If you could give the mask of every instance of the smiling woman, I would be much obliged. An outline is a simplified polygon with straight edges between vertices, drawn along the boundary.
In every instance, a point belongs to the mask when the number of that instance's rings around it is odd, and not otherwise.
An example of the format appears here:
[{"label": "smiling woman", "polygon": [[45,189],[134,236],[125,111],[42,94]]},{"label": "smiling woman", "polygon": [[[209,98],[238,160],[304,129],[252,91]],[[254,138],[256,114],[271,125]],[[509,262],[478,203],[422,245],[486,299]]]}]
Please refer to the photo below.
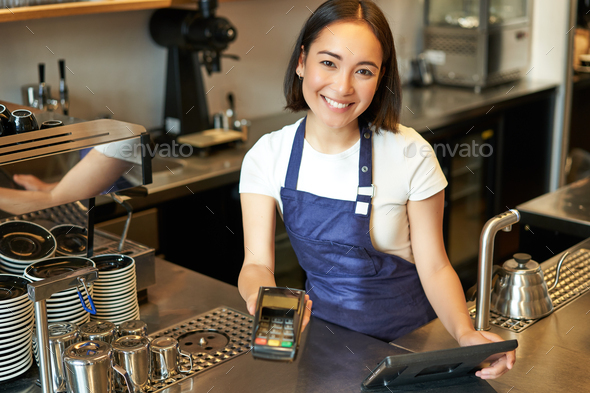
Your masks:
[{"label": "smiling woman", "polygon": [[[414,130],[399,124],[401,96],[393,38],[385,16],[373,2],[368,0],[328,0],[312,14],[300,33],[286,73],[284,88],[288,110],[307,112],[307,116],[296,123],[262,137],[246,155],[242,168],[240,186],[244,230],[245,258],[239,281],[239,290],[252,314],[255,308],[259,286],[274,286],[274,230],[277,206],[297,257],[307,276],[307,321],[313,308],[313,316],[386,341],[402,336],[438,317],[452,336],[463,346],[502,340],[494,334],[475,331],[468,313],[460,282],[447,257],[442,236],[442,218],[446,180],[430,145]],[[506,372],[514,363],[514,352],[509,352],[491,366],[477,372],[481,378],[494,378]],[[428,154],[403,154],[412,144]]]}]

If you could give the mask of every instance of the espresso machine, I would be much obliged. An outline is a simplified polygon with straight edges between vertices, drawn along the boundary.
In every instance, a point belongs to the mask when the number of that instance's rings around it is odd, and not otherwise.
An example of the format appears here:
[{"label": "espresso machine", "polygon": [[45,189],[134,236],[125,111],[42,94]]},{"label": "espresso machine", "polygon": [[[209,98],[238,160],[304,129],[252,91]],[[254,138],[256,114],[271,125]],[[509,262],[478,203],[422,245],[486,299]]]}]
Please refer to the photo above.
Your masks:
[{"label": "espresso machine", "polygon": [[213,123],[210,119],[205,88],[201,69],[203,65],[208,75],[221,71],[221,57],[239,58],[235,56],[221,54],[236,39],[237,33],[235,27],[225,18],[215,16],[218,0],[198,0],[198,10],[161,9],[154,12],[149,23],[150,34],[156,43],[168,49],[165,99],[163,136],[170,138],[185,137],[190,134],[209,132],[208,138],[204,138],[200,135],[193,135],[178,142],[191,144],[196,147],[203,147],[201,142],[222,135],[229,138],[240,139],[242,134],[226,129],[224,134],[219,130],[212,133]]},{"label": "espresso machine", "polygon": [[[94,216],[97,196],[123,194],[152,182],[151,157],[146,152],[151,139],[143,126],[107,119],[82,122],[55,113],[14,110],[12,117],[18,112],[27,112],[38,121],[55,116],[67,124],[0,137],[0,235],[2,246],[0,252],[0,275],[5,286],[12,281],[19,281],[18,290],[4,290],[0,320],[3,329],[4,351],[14,351],[13,356],[2,365],[11,368],[12,374],[0,375],[2,381],[22,376],[32,365],[32,353],[39,366],[39,378],[43,392],[51,392],[55,386],[63,387],[62,375],[49,346],[49,324],[81,324],[88,320],[86,311],[96,315],[101,306],[98,301],[94,305],[90,297],[98,296],[97,287],[90,289],[89,283],[95,284],[98,278],[97,267],[80,268],[80,263],[93,263],[89,258],[105,254],[124,254],[133,258],[132,285],[126,286],[128,293],[127,298],[137,300],[136,290],[142,290],[155,283],[154,250],[131,241],[118,248],[119,241],[111,235],[94,229]],[[34,183],[22,183],[22,176],[35,179]],[[60,191],[44,192],[49,189]]]}]

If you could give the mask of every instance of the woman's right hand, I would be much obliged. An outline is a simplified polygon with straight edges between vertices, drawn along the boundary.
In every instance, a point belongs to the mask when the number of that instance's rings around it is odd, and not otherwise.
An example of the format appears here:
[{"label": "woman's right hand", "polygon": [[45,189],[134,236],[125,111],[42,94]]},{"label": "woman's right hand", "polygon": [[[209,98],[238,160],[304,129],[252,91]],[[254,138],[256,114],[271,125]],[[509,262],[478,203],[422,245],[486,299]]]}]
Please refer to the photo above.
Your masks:
[{"label": "woman's right hand", "polygon": [[14,182],[21,186],[29,191],[51,191],[55,187],[57,183],[46,183],[39,179],[34,175],[22,174],[15,174],[13,177]]},{"label": "woman's right hand", "polygon": [[[304,311],[302,326],[302,331],[304,331],[306,327],[310,320],[311,314],[311,310],[313,303],[309,298],[309,295],[305,295],[305,299],[306,305]],[[258,298],[258,293],[255,293],[248,298],[246,302],[248,311],[250,315],[254,315],[256,311],[257,300]]]}]

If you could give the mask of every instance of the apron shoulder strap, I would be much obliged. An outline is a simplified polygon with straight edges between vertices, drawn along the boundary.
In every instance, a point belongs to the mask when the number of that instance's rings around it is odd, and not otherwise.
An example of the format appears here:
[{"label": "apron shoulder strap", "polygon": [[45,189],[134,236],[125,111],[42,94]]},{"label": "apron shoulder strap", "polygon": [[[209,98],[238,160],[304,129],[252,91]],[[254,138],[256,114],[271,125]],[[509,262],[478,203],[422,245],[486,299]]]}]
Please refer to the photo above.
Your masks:
[{"label": "apron shoulder strap", "polygon": [[357,190],[357,196],[355,208],[355,214],[366,216],[370,214],[370,207],[372,198],[375,192],[375,188],[372,182],[372,132],[366,122],[359,119],[360,140],[361,140],[359,164],[359,184]]},{"label": "apron shoulder strap", "polygon": [[307,117],[305,117],[301,122],[296,132],[292,148],[289,162],[285,182],[285,188],[296,190],[297,186],[300,164],[301,164],[302,154],[304,142],[306,121]]}]

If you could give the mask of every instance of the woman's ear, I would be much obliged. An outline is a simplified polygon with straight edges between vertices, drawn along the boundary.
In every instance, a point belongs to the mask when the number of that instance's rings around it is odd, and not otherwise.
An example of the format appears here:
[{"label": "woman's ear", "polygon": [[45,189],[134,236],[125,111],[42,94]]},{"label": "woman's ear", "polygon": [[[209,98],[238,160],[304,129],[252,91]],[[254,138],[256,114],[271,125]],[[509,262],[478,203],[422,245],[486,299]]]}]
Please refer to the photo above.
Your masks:
[{"label": "woman's ear", "polygon": [[296,71],[300,78],[304,76],[305,68],[305,59],[304,48],[302,44],[299,57],[298,64]]}]

